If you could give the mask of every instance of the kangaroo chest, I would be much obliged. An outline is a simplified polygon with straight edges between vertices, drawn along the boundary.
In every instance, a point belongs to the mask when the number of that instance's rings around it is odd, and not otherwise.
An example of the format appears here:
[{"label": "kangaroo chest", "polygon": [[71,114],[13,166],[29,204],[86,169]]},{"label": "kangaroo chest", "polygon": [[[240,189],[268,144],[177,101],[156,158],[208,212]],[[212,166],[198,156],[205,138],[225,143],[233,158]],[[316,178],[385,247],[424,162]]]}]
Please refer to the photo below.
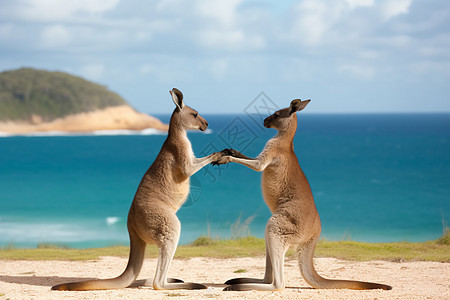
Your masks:
[{"label": "kangaroo chest", "polygon": [[190,178],[182,173],[182,168],[187,169],[191,167],[193,163],[194,155],[191,144],[189,140],[185,134],[180,141],[180,145],[179,152],[181,157],[177,161],[178,166],[177,167],[178,174],[175,174],[174,178],[173,187],[173,191],[174,204],[177,208],[181,207],[186,200],[188,196],[190,189]]},{"label": "kangaroo chest", "polygon": [[288,173],[285,167],[273,167],[269,166],[263,171],[262,176],[262,191],[264,199],[270,210],[274,212],[280,203],[284,199],[289,199],[293,197],[292,192],[289,188],[289,178]]}]

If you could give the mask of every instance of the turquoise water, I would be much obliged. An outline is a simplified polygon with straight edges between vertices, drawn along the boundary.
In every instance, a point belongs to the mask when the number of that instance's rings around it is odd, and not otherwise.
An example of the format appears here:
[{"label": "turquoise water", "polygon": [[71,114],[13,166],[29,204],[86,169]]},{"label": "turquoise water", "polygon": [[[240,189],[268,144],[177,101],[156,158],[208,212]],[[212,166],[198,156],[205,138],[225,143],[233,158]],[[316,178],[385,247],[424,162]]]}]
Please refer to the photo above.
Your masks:
[{"label": "turquoise water", "polygon": [[[322,237],[335,240],[348,239],[367,242],[422,241],[436,239],[442,234],[443,221],[448,223],[450,216],[450,114],[396,115],[313,115],[300,113],[295,149],[301,165],[310,182],[323,225]],[[19,247],[36,247],[38,243],[58,243],[79,248],[127,244],[126,216],[140,179],[155,158],[165,138],[164,134],[152,132],[138,133],[118,132],[122,135],[61,136],[0,137],[0,247],[12,244]],[[262,199],[260,188],[260,174],[240,165],[229,164],[220,168],[209,166],[192,177],[192,195],[178,213],[182,224],[181,243],[189,243],[202,234],[222,238],[249,233],[232,231],[232,225],[240,218],[241,222],[250,217],[252,221],[248,229],[250,234],[263,237],[265,224],[270,214]],[[211,128],[206,134],[193,132],[189,134],[196,156],[202,156],[231,146],[250,156],[256,156],[276,131],[264,128],[245,115],[205,115]],[[169,116],[158,116],[166,121]]]}]

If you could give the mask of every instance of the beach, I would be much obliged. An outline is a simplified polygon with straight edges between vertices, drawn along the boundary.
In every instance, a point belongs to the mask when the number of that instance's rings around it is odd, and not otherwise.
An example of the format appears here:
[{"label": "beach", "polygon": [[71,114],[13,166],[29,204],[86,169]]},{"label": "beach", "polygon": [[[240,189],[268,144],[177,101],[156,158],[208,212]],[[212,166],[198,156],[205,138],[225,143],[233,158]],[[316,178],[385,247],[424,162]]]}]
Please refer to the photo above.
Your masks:
[{"label": "beach", "polygon": [[44,122],[41,116],[33,114],[31,122],[9,121],[4,121],[0,122],[0,133],[7,134],[27,134],[39,132],[88,132],[104,130],[140,130],[151,128],[163,131],[168,131],[168,125],[163,123],[158,119],[149,115],[138,112],[128,105],[121,105],[119,106],[109,107],[99,110],[70,115],[53,120],[49,122]]},{"label": "beach", "polygon": [[[102,257],[98,260],[92,261],[22,261],[6,260],[0,261],[0,299],[144,299],[273,299],[277,298],[286,299],[450,299],[450,263],[430,262],[406,262],[372,261],[361,262],[347,261],[331,258],[315,258],[316,268],[321,275],[328,278],[361,280],[383,283],[393,286],[391,291],[377,290],[324,290],[312,289],[302,278],[296,261],[291,259],[285,260],[285,283],[286,287],[283,291],[269,292],[256,291],[240,292],[223,292],[223,282],[231,278],[240,277],[252,277],[263,278],[265,257],[248,257],[228,259],[209,258],[173,259],[168,276],[204,284],[209,287],[205,290],[155,290],[151,287],[135,287],[116,290],[72,292],[50,290],[51,286],[59,283],[89,279],[115,277],[123,271],[127,262],[127,258],[111,257]],[[152,278],[156,265],[156,259],[146,259],[138,280]]]}]

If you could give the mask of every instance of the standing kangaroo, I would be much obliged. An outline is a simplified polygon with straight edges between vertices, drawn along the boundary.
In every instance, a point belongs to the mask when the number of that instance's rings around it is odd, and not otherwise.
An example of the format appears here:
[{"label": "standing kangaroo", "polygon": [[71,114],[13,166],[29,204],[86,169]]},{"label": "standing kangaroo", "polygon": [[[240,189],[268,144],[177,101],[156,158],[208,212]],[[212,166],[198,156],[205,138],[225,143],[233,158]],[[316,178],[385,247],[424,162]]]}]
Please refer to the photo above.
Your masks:
[{"label": "standing kangaroo", "polygon": [[[202,158],[196,158],[193,153],[192,147],[185,130],[192,129],[204,131],[208,125],[207,121],[199,115],[197,111],[183,104],[183,94],[176,88],[169,91],[176,106],[170,120],[168,135],[158,155],[153,163],[142,178],[129,211],[127,224],[130,240],[130,251],[128,264],[124,272],[116,278],[61,284],[52,287],[53,290],[91,290],[116,289],[128,287],[135,281],[142,267],[145,252],[146,244],[156,244],[159,250],[156,272],[153,284],[153,289],[206,289],[205,285],[194,283],[186,283],[177,279],[167,279],[167,273],[179,240],[181,225],[176,213],[188,197],[190,177],[206,165],[221,157],[221,153],[215,153]],[[147,280],[144,285],[150,285],[152,280]]]},{"label": "standing kangaroo", "polygon": [[291,102],[290,107],[279,110],[264,120],[264,127],[278,129],[278,134],[267,142],[262,152],[255,158],[250,158],[232,149],[226,149],[221,152],[226,155],[212,163],[217,165],[234,162],[244,165],[254,170],[262,173],[262,190],[264,199],[272,214],[266,226],[265,234],[266,254],[266,267],[264,279],[242,278],[229,279],[225,284],[230,284],[225,290],[239,291],[250,290],[262,290],[271,291],[284,289],[284,259],[287,249],[291,246],[295,247],[301,273],[308,284],[316,288],[337,289],[341,288],[356,289],[380,289],[391,290],[390,286],[381,284],[355,281],[325,279],[316,272],[313,262],[314,251],[321,232],[321,223],[309,184],[299,164],[293,148],[293,141],[297,127],[297,117],[296,112],[304,109],[310,100],[303,101],[296,99]]}]

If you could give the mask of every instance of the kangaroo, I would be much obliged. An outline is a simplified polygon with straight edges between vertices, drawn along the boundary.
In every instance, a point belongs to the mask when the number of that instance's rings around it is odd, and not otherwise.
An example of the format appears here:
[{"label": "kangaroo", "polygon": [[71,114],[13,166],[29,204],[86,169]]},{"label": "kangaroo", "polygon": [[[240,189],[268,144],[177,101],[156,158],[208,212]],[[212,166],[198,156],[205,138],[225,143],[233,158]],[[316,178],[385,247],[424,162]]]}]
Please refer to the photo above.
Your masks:
[{"label": "kangaroo", "polygon": [[[187,289],[206,289],[205,285],[194,283],[186,283],[177,279],[167,279],[167,273],[179,240],[181,225],[176,213],[188,197],[190,177],[206,165],[220,158],[222,154],[217,153],[201,158],[195,158],[186,130],[191,129],[203,131],[207,129],[208,124],[206,120],[199,115],[197,111],[185,105],[183,101],[183,93],[174,87],[170,92],[176,107],[170,120],[168,136],[155,160],[143,177],[138,187],[129,211],[127,224],[130,240],[130,247],[129,260],[124,272],[116,278],[95,280],[54,285],[51,290],[89,290],[118,289],[130,286],[136,279],[141,269],[144,259],[146,244],[156,244],[159,252],[155,277],[153,281],[153,288],[158,290]],[[151,285],[152,280],[148,279],[143,285]]]},{"label": "kangaroo", "polygon": [[235,291],[256,290],[276,291],[284,289],[284,259],[286,251],[291,246],[295,247],[301,273],[306,282],[315,288],[337,289],[341,288],[354,289],[381,289],[390,290],[391,286],[374,283],[344,280],[332,280],[321,277],[314,268],[313,257],[315,247],[321,232],[321,224],[308,181],[301,168],[293,148],[293,141],[297,127],[297,117],[296,112],[304,109],[310,100],[303,101],[296,99],[291,102],[289,107],[279,110],[264,120],[264,127],[278,130],[278,134],[267,142],[262,152],[255,158],[248,157],[233,149],[226,149],[221,152],[225,155],[211,164],[217,165],[232,162],[241,164],[262,173],[262,190],[264,199],[272,214],[266,226],[265,234],[266,254],[266,264],[265,275],[263,279],[246,278],[237,278],[229,280],[224,283],[230,285],[223,290]]}]

